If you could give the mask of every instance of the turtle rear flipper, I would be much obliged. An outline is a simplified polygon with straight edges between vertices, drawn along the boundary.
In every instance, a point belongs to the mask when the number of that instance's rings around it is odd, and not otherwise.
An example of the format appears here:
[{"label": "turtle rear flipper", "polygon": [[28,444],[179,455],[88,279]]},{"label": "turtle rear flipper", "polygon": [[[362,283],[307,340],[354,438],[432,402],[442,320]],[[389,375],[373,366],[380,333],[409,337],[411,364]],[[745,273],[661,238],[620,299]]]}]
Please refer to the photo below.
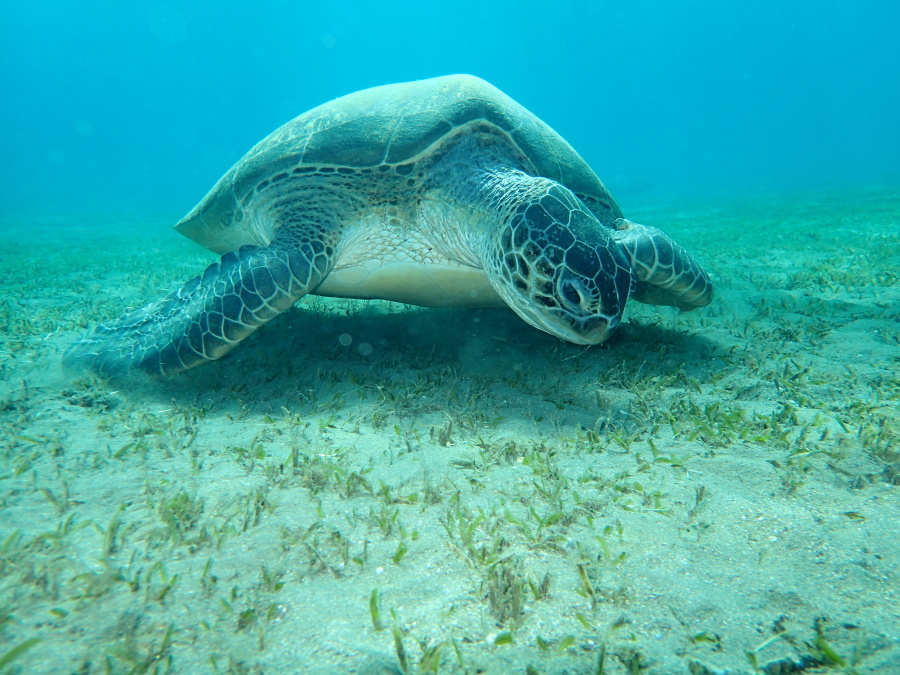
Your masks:
[{"label": "turtle rear flipper", "polygon": [[274,246],[266,247],[245,246],[235,253],[228,253],[178,290],[159,300],[127,314],[111,323],[97,326],[72,346],[65,356],[66,365],[87,368],[106,375],[119,375],[135,368],[155,374],[172,374],[220,358],[260,326],[286,310],[318,284],[326,273],[327,266],[321,252],[308,245],[299,248]]},{"label": "turtle rear flipper", "polygon": [[709,305],[713,298],[713,285],[705,271],[687,251],[670,237],[655,227],[640,225],[622,218],[614,222],[617,231],[612,235],[623,247],[631,261],[637,281],[632,297],[638,301],[650,304],[675,306],[682,310],[687,311]]}]

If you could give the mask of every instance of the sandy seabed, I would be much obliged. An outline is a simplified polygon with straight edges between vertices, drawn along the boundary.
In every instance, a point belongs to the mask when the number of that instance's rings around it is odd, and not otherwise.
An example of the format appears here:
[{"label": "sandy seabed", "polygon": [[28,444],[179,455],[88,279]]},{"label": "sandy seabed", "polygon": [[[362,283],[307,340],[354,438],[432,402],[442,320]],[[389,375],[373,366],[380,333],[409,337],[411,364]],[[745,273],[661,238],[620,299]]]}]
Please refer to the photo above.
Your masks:
[{"label": "sandy seabed", "polygon": [[0,629],[0,673],[469,674],[666,674],[900,673],[900,192],[875,189],[832,196],[803,195],[646,206],[627,215],[673,234],[708,268],[718,288],[714,305],[689,314],[632,303],[618,335],[602,347],[575,347],[531,328],[509,311],[432,310],[387,303],[306,298],[221,361],[180,376],[109,381],[61,369],[60,355],[81,331],[173,290],[214,258],[158,222],[9,218],[0,223]]}]

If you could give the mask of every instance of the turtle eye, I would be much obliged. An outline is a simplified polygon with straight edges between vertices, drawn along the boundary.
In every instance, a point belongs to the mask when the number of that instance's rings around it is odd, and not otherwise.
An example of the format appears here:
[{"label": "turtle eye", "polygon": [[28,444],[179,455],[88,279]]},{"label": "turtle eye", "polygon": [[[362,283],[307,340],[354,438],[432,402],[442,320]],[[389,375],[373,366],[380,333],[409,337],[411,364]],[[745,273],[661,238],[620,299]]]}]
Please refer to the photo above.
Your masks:
[{"label": "turtle eye", "polygon": [[568,277],[561,281],[559,288],[560,295],[572,309],[583,309],[586,295],[583,284],[576,278]]}]

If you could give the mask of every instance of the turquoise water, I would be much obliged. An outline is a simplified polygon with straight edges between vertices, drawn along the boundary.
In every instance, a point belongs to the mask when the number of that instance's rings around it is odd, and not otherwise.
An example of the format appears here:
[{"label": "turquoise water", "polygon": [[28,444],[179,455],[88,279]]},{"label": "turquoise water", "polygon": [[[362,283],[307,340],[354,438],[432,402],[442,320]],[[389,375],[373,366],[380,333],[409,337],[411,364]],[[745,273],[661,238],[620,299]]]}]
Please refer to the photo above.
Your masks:
[{"label": "turquoise water", "polygon": [[175,218],[189,210],[227,168],[270,130],[317,104],[365,87],[459,72],[475,74],[492,82],[553,126],[586,158],[615,194],[652,189],[697,193],[754,191],[781,187],[860,184],[897,178],[900,152],[900,47],[895,37],[900,11],[893,2],[755,2],[749,3],[633,1],[494,2],[262,2],[252,8],[242,3],[180,2],[5,3],[0,28],[3,209],[16,211],[88,209],[108,213],[140,209]]},{"label": "turquoise water", "polygon": [[[900,379],[900,81],[899,10],[889,2],[759,2],[361,3],[156,3],[5,3],[0,28],[3,148],[0,247],[0,675],[182,673],[391,675],[560,674],[744,675],[801,672],[889,675],[900,672]],[[388,302],[306,296],[218,361],[175,376],[102,377],[63,368],[62,355],[83,332],[176,290],[218,257],[170,229],[238,158],[273,129],[311,107],[362,88],[456,72],[479,74],[555,128],[590,163],[633,221],[657,226],[681,242],[709,273],[717,291],[712,305],[688,312],[630,301],[619,331],[603,346],[575,346],[533,328],[507,309],[427,309]]]}]

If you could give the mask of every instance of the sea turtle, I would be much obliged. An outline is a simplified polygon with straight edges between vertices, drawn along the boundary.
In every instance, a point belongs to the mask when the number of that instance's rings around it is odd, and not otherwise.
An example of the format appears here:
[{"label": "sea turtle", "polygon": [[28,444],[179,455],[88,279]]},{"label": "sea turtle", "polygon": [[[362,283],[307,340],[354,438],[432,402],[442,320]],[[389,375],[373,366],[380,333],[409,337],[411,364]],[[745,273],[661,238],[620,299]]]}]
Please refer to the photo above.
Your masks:
[{"label": "sea turtle", "polygon": [[584,345],[602,343],[617,328],[628,298],[690,310],[710,303],[714,291],[709,278],[687,251],[658,229],[629,222],[595,173],[567,142],[541,120],[486,81],[466,74],[381,86],[349,94],[308,111],[266,137],[226,173],[175,229],[223,257],[170,295],[87,333],[69,350],[66,361],[110,373],[134,367],[167,375],[222,357],[255,330],[309,293],[331,297],[378,298],[431,307],[457,306],[478,307],[508,306],[529,324],[568,342]]}]

